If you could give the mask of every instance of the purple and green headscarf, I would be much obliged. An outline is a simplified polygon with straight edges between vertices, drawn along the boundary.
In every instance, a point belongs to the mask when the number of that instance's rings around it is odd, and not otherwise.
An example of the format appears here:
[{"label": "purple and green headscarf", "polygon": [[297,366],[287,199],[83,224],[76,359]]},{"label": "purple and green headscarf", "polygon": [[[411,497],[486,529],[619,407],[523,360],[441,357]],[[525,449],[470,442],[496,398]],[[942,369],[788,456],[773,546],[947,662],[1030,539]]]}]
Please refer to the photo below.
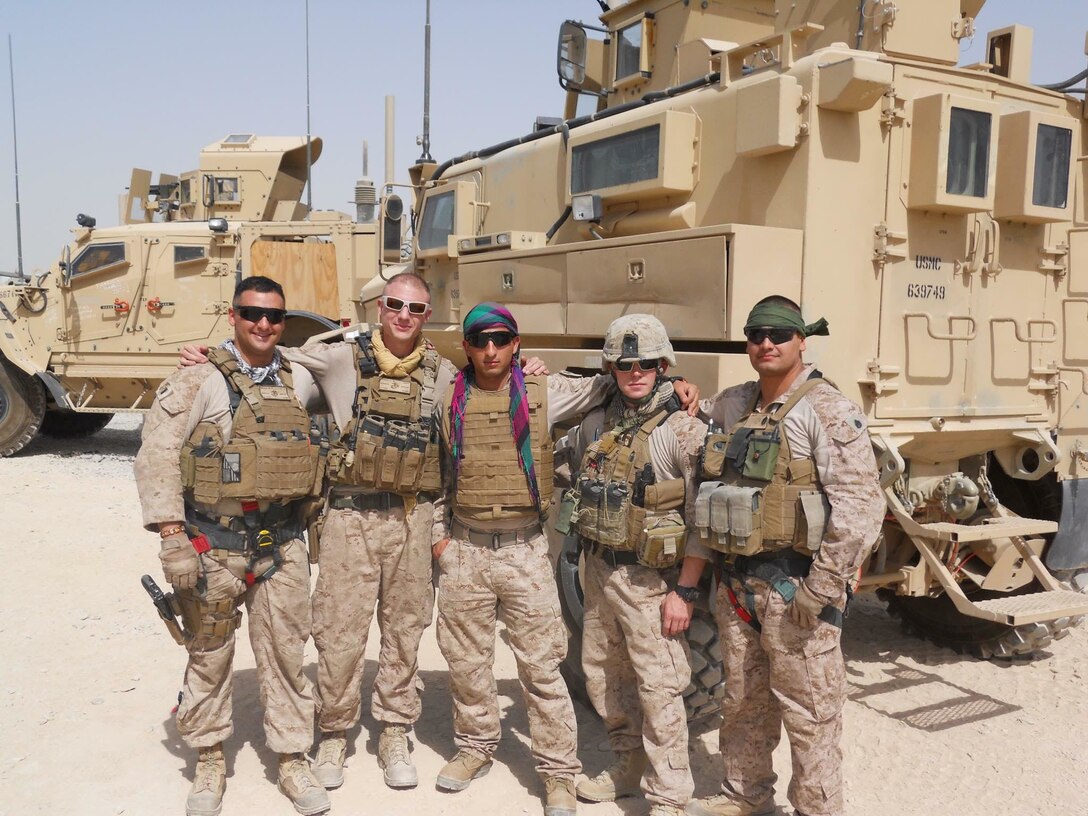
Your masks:
[{"label": "purple and green headscarf", "polygon": [[[512,363],[510,385],[510,415],[513,440],[519,456],[519,462],[526,477],[530,493],[537,511],[542,510],[532,451],[529,410],[524,377],[519,362],[516,358]],[[463,430],[466,405],[475,379],[473,366],[470,361],[458,374],[455,380],[451,405],[450,428],[451,449],[454,465],[454,485],[458,476],[463,455]],[[463,322],[464,336],[500,325],[515,335],[519,334],[517,323],[508,309],[500,304],[487,302],[479,304],[469,311]]]}]

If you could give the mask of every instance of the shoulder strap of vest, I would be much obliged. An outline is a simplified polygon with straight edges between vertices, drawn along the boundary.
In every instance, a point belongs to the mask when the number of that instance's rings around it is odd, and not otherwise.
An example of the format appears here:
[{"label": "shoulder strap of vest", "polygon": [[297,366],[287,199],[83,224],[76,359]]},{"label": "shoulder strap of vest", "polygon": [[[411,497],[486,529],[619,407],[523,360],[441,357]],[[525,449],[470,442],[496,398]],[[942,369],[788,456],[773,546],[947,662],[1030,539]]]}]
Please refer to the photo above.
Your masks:
[{"label": "shoulder strap of vest", "polygon": [[227,388],[230,412],[232,417],[235,415],[242,398],[241,386],[239,381],[246,378],[236,377],[240,372],[240,367],[234,357],[226,349],[219,347],[209,349],[207,355],[208,359],[223,375]]},{"label": "shoulder strap of vest", "polygon": [[360,352],[357,356],[357,361],[360,373],[364,378],[372,376],[378,372],[378,366],[374,358],[371,345],[372,337],[372,331],[369,330],[356,336],[356,342]]},{"label": "shoulder strap of vest", "polygon": [[827,382],[818,371],[814,371],[812,376],[803,383],[790,395],[789,399],[780,406],[771,416],[771,422],[775,423],[779,423],[800,400],[804,395],[818,384]]},{"label": "shoulder strap of vest", "polygon": [[423,380],[421,396],[421,404],[420,419],[425,420],[432,415],[436,397],[436,382],[441,360],[436,350],[429,343],[420,365],[423,371]]}]

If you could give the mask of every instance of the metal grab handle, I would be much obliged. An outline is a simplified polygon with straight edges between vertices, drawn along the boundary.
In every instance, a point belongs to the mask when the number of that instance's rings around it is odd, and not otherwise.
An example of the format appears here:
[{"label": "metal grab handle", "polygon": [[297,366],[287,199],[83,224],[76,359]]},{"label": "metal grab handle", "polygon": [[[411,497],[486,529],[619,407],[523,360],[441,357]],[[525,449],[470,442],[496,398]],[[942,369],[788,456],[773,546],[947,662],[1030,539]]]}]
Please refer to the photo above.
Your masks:
[{"label": "metal grab handle", "polygon": [[[1055,343],[1057,338],[1058,328],[1055,321],[1046,319],[1032,319],[1027,321],[1028,335],[1023,335],[1021,325],[1015,318],[1007,317],[996,317],[989,320],[990,324],[1007,323],[1013,324],[1015,337],[1019,342],[1028,344],[1033,343]],[[1033,325],[1049,326],[1052,330],[1052,334],[1047,337],[1033,337],[1030,332]]]},{"label": "metal grab handle", "polygon": [[959,340],[966,341],[975,339],[977,332],[977,324],[973,317],[967,316],[949,315],[948,318],[950,330],[953,320],[964,320],[970,323],[969,334],[961,335],[954,334],[950,331],[947,333],[938,333],[933,331],[932,324],[932,316],[926,312],[909,312],[904,314],[904,320],[914,317],[923,317],[926,319],[927,333],[932,339],[954,341]]}]

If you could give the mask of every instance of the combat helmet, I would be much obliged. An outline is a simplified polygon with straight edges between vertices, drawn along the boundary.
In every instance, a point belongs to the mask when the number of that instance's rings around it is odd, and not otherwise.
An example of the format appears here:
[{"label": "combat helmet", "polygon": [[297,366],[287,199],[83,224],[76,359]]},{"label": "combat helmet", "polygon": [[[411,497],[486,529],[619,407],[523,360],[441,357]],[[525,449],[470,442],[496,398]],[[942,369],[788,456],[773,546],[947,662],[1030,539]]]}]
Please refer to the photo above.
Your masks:
[{"label": "combat helmet", "polygon": [[665,327],[657,317],[646,314],[628,314],[614,320],[609,326],[605,336],[603,355],[604,360],[611,363],[626,359],[665,359],[671,366],[676,366],[676,357]]}]

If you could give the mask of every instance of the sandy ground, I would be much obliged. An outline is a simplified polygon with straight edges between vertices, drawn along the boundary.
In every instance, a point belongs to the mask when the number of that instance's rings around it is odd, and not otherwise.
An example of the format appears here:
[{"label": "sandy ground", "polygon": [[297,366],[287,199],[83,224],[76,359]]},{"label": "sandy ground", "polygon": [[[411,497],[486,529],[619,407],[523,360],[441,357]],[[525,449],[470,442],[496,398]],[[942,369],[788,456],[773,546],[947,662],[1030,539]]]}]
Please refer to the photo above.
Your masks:
[{"label": "sandy ground", "polygon": [[[138,581],[146,571],[162,582],[155,538],[140,528],[131,464],[138,445],[138,417],[121,417],[90,440],[63,442],[39,439],[20,455],[0,462],[4,536],[0,597],[0,814],[181,814],[195,755],[178,739],[171,714],[186,656],[166,635]],[[981,663],[905,636],[877,603],[862,599],[853,608],[844,638],[851,697],[845,710],[846,796],[849,814],[1082,815],[1088,808],[1088,629],[1076,630],[1033,663]],[[341,814],[540,814],[540,786],[533,768],[514,664],[508,649],[500,649],[496,668],[505,732],[491,774],[460,794],[440,794],[431,781],[453,751],[448,684],[432,628],[424,638],[420,661],[425,682],[424,714],[414,736],[414,754],[422,783],[417,790],[396,792],[384,787],[375,759],[376,731],[368,712],[353,734],[346,785],[330,794],[334,811]],[[228,743],[228,785],[223,815],[293,814],[291,804],[275,789],[275,757],[264,747],[251,651],[243,637],[236,658],[235,733]],[[698,796],[716,790],[716,724],[693,732],[691,749]],[[602,728],[589,708],[577,704],[581,758],[592,775],[611,758]],[[640,798],[614,804],[580,805],[582,814],[639,816],[649,809]],[[784,798],[790,760],[780,745],[775,762],[783,778],[776,798],[779,815],[793,812]],[[369,686],[376,667],[370,659],[365,683]]]}]

